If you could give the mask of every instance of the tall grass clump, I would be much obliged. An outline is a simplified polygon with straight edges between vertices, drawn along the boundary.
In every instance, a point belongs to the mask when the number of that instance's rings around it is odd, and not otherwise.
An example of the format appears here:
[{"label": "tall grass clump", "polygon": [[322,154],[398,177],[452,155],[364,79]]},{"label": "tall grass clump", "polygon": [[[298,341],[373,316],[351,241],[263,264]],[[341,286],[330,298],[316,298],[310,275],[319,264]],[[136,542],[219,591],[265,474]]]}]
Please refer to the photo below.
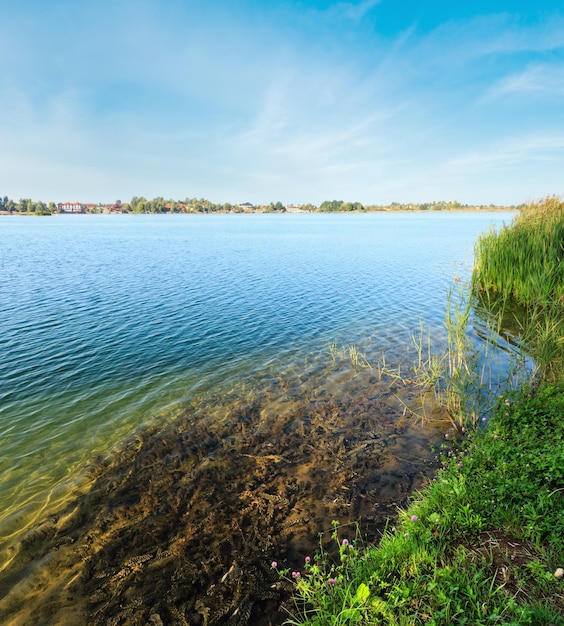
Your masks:
[{"label": "tall grass clump", "polygon": [[522,309],[518,321],[520,340],[523,347],[536,362],[536,377],[538,382],[554,382],[564,378],[564,203],[554,196],[537,203],[531,204],[524,208],[511,225],[503,228],[498,232],[490,232],[480,238],[476,246],[472,285],[474,292],[482,298],[502,298],[509,308],[519,305]]},{"label": "tall grass clump", "polygon": [[564,304],[564,202],[554,196],[524,207],[511,225],[503,227],[499,232],[492,231],[479,238],[475,248],[475,263],[473,277],[473,287],[479,291],[491,292],[511,296],[518,303],[548,306],[554,303]]}]

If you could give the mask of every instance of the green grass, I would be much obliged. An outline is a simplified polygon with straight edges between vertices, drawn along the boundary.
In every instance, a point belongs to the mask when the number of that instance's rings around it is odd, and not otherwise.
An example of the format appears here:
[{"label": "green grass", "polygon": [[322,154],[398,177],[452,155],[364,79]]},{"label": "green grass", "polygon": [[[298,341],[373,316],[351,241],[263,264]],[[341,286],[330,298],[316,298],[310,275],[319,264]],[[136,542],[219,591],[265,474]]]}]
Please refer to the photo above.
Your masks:
[{"label": "green grass", "polygon": [[[473,313],[477,304],[468,285],[459,283],[448,291],[445,316],[446,344],[440,349],[436,348],[430,333],[426,333],[422,323],[418,335],[412,335],[416,353],[412,368],[405,368],[403,373],[378,364],[379,376],[407,386],[416,386],[421,392],[421,406],[407,405],[398,397],[399,402],[404,405],[404,413],[419,419],[423,422],[448,419],[456,432],[461,433],[467,428],[475,428],[483,415],[489,412],[489,407],[501,388],[515,388],[532,377],[526,366],[526,350],[517,348],[510,356],[504,354],[506,373],[500,368],[499,325],[496,319],[493,328],[481,330],[482,346],[479,350],[469,334],[469,327],[475,320]],[[428,397],[433,399],[432,410],[428,413]],[[442,410],[436,411],[439,406]]]},{"label": "green grass", "polygon": [[523,208],[520,214],[511,225],[498,232],[493,231],[481,237],[476,244],[475,251],[474,286],[478,290],[512,296],[518,303],[546,306],[556,302],[564,305],[564,203],[555,197],[551,197]]},{"label": "green grass", "polygon": [[521,307],[520,316],[516,319],[522,344],[527,352],[533,356],[537,365],[537,381],[553,382],[564,378],[564,202],[552,197],[525,207],[514,222],[497,233],[493,231],[481,237],[476,245],[472,287],[474,292],[483,303],[489,301],[497,308],[514,310],[517,305]]},{"label": "green grass", "polygon": [[564,561],[564,387],[560,386],[547,386],[535,392],[526,388],[500,398],[488,427],[478,429],[463,440],[446,443],[443,452],[444,468],[424,491],[417,494],[408,510],[401,511],[395,528],[388,530],[377,547],[363,546],[352,527],[333,527],[332,536],[338,547],[338,556],[333,559],[321,545],[317,555],[305,564],[296,583],[296,612],[287,623],[316,626],[354,624],[411,625],[564,624],[564,583],[553,574]]}]

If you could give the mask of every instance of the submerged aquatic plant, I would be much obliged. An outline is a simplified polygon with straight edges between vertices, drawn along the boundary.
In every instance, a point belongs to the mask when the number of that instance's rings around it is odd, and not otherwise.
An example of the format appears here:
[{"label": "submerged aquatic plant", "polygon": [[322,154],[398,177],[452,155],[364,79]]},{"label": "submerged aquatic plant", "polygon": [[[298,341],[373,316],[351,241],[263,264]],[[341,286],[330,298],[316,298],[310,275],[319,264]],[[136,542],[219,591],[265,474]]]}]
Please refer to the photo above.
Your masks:
[{"label": "submerged aquatic plant", "polygon": [[[422,322],[418,334],[412,336],[416,357],[410,370],[402,374],[399,369],[383,368],[384,375],[405,385],[413,385],[423,391],[420,407],[409,406],[396,395],[404,408],[404,414],[408,413],[413,417],[426,420],[446,417],[457,432],[463,432],[466,427],[475,428],[487,415],[493,399],[502,389],[515,388],[530,377],[530,367],[525,367],[526,357],[523,341],[502,341],[502,314],[488,319],[483,328],[476,332],[480,340],[479,345],[471,334],[470,324],[476,323],[479,304],[467,285],[458,282],[448,290],[445,317],[446,341],[443,349],[437,349],[430,332],[426,331]],[[428,412],[426,399],[430,397],[434,406],[441,406],[445,411],[438,413],[434,411]]]},{"label": "submerged aquatic plant", "polygon": [[[445,318],[447,337],[445,348],[440,351],[434,349],[430,332],[425,333],[422,322],[420,328],[419,335],[413,335],[413,341],[417,356],[413,366],[411,378],[403,379],[432,394],[435,402],[446,409],[447,416],[456,430],[462,430],[466,425],[476,426],[480,417],[483,413],[489,386],[484,382],[487,367],[491,365],[478,350],[468,333],[468,327],[472,309],[472,302],[465,287],[458,282],[456,289],[452,286],[447,293],[447,304]],[[426,414],[423,410],[419,417],[426,419]],[[486,347],[486,353],[491,355],[492,351]]]},{"label": "submerged aquatic plant", "polygon": [[328,347],[332,362],[333,365],[337,365],[338,361],[348,361],[354,368],[373,369],[365,354],[358,350],[357,346],[354,344],[349,344],[345,346],[339,346],[338,342],[334,340],[335,341],[329,343]]}]

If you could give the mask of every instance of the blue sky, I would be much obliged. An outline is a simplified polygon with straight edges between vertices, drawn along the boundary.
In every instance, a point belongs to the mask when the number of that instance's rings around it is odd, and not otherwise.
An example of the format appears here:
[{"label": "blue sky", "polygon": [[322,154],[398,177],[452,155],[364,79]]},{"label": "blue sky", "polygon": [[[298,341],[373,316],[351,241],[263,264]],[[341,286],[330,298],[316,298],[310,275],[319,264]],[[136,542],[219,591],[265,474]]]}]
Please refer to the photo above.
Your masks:
[{"label": "blue sky", "polygon": [[450,200],[481,204],[513,204],[564,193],[564,4],[548,0],[451,2],[384,0],[319,1],[233,0],[0,0],[0,195],[46,201],[128,201],[132,196],[203,197],[216,202],[253,202],[316,203],[333,198],[372,204]]}]

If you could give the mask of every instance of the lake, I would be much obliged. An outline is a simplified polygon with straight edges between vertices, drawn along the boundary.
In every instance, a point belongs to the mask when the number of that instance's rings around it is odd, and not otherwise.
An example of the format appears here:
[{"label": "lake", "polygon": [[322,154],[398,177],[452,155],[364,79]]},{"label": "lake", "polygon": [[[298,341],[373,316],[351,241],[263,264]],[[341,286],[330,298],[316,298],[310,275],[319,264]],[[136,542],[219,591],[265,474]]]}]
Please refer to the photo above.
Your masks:
[{"label": "lake", "polygon": [[[355,393],[351,381],[368,375],[375,386],[373,371],[353,366],[350,347],[361,353],[363,364],[379,362],[383,353],[388,364],[404,363],[412,358],[412,337],[422,321],[438,345],[445,339],[444,318],[447,290],[454,280],[470,278],[474,243],[481,232],[510,221],[514,213],[452,213],[242,215],[58,215],[47,218],[0,217],[0,553],[7,559],[17,539],[88,483],[84,469],[123,453],[124,442],[147,427],[159,429],[189,413],[195,429],[208,420],[208,434],[223,420],[222,441],[229,436],[229,417],[252,423],[253,416],[296,411],[301,402],[319,408],[322,395],[342,407]],[[375,394],[374,388],[363,396],[364,407]]]}]

